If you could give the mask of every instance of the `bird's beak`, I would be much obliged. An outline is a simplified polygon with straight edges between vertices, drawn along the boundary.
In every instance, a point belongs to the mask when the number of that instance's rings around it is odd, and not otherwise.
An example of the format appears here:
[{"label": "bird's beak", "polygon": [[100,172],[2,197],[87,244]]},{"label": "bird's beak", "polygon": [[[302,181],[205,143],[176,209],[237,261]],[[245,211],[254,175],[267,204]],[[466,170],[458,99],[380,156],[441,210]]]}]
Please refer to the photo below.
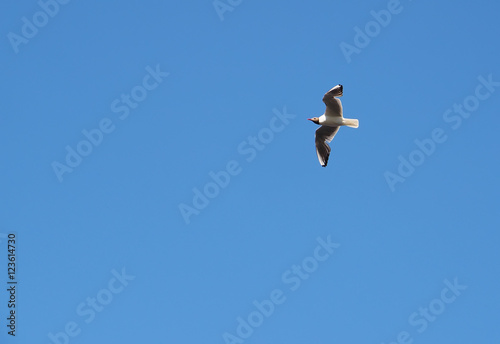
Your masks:
[{"label": "bird's beak", "polygon": [[312,118],[311,118],[306,119],[312,121]]}]

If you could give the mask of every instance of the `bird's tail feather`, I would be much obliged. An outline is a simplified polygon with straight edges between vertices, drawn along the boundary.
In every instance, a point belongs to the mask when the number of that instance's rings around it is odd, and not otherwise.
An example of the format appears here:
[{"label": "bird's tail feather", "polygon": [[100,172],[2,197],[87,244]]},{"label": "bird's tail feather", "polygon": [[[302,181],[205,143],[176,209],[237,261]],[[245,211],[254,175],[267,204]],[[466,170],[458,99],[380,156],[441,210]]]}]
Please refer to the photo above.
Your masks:
[{"label": "bird's tail feather", "polygon": [[343,121],[344,125],[350,127],[354,128],[358,128],[359,126],[359,121],[356,119],[344,119]]}]

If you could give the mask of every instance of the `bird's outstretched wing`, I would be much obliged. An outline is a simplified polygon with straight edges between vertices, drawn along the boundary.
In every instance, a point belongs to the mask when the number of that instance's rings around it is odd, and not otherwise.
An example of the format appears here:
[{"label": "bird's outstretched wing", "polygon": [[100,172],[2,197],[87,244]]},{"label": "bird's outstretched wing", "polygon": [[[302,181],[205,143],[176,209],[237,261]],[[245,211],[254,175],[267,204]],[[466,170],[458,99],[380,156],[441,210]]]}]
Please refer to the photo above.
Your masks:
[{"label": "bird's outstretched wing", "polygon": [[339,129],[339,127],[322,126],[316,130],[315,134],[315,138],[316,150],[319,162],[324,167],[328,166],[327,165],[331,149],[328,143],[332,141]]},{"label": "bird's outstretched wing", "polygon": [[339,97],[343,95],[343,85],[337,85],[330,90],[324,95],[323,100],[326,106],[326,110],[325,112],[326,116],[338,117],[342,117],[342,105],[340,99],[334,97]]}]

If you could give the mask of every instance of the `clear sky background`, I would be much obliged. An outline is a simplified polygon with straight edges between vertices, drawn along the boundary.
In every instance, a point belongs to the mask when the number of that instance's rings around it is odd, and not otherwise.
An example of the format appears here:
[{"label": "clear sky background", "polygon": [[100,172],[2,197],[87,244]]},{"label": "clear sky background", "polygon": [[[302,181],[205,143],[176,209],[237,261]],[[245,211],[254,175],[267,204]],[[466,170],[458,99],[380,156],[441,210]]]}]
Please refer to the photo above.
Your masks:
[{"label": "clear sky background", "polygon": [[[33,1],[3,2],[0,13],[2,110],[0,118],[1,180],[0,277],[0,337],[2,343],[311,343],[497,343],[500,339],[498,178],[500,86],[499,1],[375,1],[220,1],[218,13],[211,1],[71,1],[65,4]],[[323,94],[338,83],[344,84],[344,116],[360,119],[359,129],[341,128],[334,140],[328,168],[320,167],[314,148],[315,125],[305,119],[324,113]],[[7,259],[6,235],[17,234],[16,338],[7,334]],[[218,187],[210,173],[219,175]]]}]

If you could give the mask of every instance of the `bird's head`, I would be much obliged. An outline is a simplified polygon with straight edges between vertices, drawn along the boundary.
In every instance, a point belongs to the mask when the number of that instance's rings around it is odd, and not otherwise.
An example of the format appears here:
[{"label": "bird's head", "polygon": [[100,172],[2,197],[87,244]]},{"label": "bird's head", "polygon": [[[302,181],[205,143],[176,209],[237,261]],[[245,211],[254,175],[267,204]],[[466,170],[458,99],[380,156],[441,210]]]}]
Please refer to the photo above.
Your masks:
[{"label": "bird's head", "polygon": [[312,121],[314,123],[319,125],[319,119],[318,117],[314,117],[312,118],[308,118],[308,120]]}]

